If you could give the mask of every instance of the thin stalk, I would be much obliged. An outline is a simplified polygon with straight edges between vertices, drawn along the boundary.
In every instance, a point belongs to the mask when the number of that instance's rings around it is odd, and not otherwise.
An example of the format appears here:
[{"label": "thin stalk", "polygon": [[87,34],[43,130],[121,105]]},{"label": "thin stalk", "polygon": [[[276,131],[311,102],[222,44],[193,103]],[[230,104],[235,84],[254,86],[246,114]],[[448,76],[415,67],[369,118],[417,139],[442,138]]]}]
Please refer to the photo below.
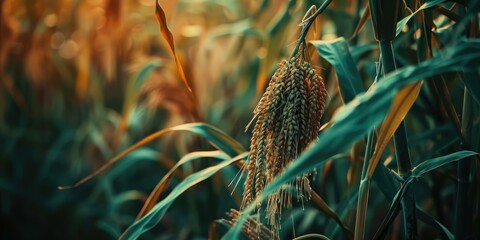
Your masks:
[{"label": "thin stalk", "polygon": [[358,240],[364,239],[365,234],[366,214],[368,203],[368,199],[371,180],[367,175],[368,169],[369,161],[373,153],[374,148],[375,144],[375,135],[374,129],[368,133],[367,142],[364,160],[360,184],[359,189],[359,194],[357,206],[355,228],[354,239],[360,239]]},{"label": "thin stalk", "polygon": [[[455,238],[461,240],[471,238],[472,234],[471,208],[468,196],[468,192],[470,185],[470,181],[469,177],[472,162],[470,158],[465,158],[467,159],[460,160],[457,165],[457,174],[458,180],[457,185],[457,189],[455,217]],[[463,149],[468,149],[469,143],[468,141],[471,139],[472,129],[472,111],[473,101],[465,86],[462,113],[462,123],[461,130],[464,141],[461,144]]]},{"label": "thin stalk", "polygon": [[297,54],[300,47],[304,42],[310,27],[311,27],[317,16],[321,14],[328,6],[333,0],[325,0],[315,13],[309,16],[305,16],[302,22],[303,27],[301,31],[299,39],[290,57],[291,58],[295,56]]},{"label": "thin stalk", "polygon": [[[395,132],[393,137],[395,148],[397,164],[399,171],[401,177],[405,179],[409,177],[411,172],[412,167],[409,152],[407,140],[406,128],[403,120]],[[415,197],[413,191],[408,191],[405,195],[401,202],[403,214],[403,220],[405,235],[406,239],[417,239],[417,224],[415,212]],[[395,58],[394,57],[392,43],[390,40],[385,40],[379,42],[383,65],[385,74],[396,70]]]}]

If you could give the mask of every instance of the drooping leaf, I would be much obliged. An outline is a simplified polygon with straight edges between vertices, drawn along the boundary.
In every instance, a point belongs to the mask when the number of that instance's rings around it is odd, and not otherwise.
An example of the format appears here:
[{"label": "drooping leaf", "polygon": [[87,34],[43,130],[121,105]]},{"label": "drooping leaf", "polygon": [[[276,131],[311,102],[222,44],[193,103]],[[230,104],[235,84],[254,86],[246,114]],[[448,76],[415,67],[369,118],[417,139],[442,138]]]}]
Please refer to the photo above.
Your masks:
[{"label": "drooping leaf", "polygon": [[327,60],[334,67],[338,77],[338,81],[341,95],[345,103],[349,102],[358,94],[364,91],[364,87],[361,80],[360,75],[357,69],[350,52],[347,41],[342,37],[334,40],[328,41],[318,41],[320,40],[310,41],[310,42],[317,50],[320,56]]},{"label": "drooping leaf", "polygon": [[121,159],[130,153],[162,136],[167,133],[178,131],[186,131],[198,134],[211,143],[215,147],[231,156],[235,156],[245,151],[242,145],[229,136],[224,133],[220,130],[206,123],[187,123],[158,131],[146,137],[113,158],[94,172],[79,181],[73,185],[69,186],[59,186],[58,188],[62,190],[76,187],[86,182],[107,170]]},{"label": "drooping leaf", "polygon": [[200,151],[196,152],[189,153],[183,156],[164,176],[156,186],[154,190],[150,194],[148,198],[145,202],[141,210],[137,216],[137,220],[146,215],[154,206],[163,192],[166,190],[173,176],[173,174],[177,168],[186,163],[197,159],[209,157],[221,159],[229,159],[228,155],[221,151]]},{"label": "drooping leaf", "polygon": [[438,168],[449,163],[451,163],[462,159],[468,157],[475,155],[478,155],[478,153],[471,151],[460,151],[432,159],[426,160],[418,165],[412,169],[412,176],[419,177],[424,174],[428,172]]},{"label": "drooping leaf", "polygon": [[398,36],[404,27],[411,18],[416,14],[421,11],[425,9],[430,8],[437,5],[442,3],[446,1],[444,0],[432,0],[428,1],[425,1],[416,11],[399,21],[398,21],[397,25],[396,34]]},{"label": "drooping leaf", "polygon": [[412,183],[414,179],[412,178],[408,178],[399,190],[395,196],[390,207],[390,208],[381,224],[378,228],[373,238],[373,239],[377,240],[378,239],[385,239],[387,233],[389,228],[392,224],[393,221],[400,211],[401,209],[400,205],[401,201],[405,194],[410,190],[410,186]]},{"label": "drooping leaf", "polygon": [[161,201],[154,206],[150,212],[140,219],[131,225],[122,235],[119,239],[124,239],[129,240],[136,239],[143,233],[149,230],[155,226],[163,217],[168,209],[177,198],[184,192],[195,185],[204,180],[210,177],[217,172],[227,166],[239,160],[244,159],[248,156],[247,151],[231,159],[229,157],[218,164],[195,173],[189,176],[175,187],[170,194]]},{"label": "drooping leaf", "polygon": [[158,0],[156,0],[155,11],[155,15],[160,26],[160,30],[162,34],[163,37],[168,44],[171,51],[174,57],[178,72],[181,79],[184,83],[188,90],[192,93],[192,90],[188,81],[179,58],[176,53],[173,35],[169,29],[166,21],[166,17],[163,9],[158,2]]},{"label": "drooping leaf", "polygon": [[418,95],[421,88],[422,81],[409,85],[399,91],[395,97],[389,112],[387,115],[380,128],[374,152],[370,161],[368,171],[368,175],[370,178],[373,174],[382,154],[388,143],[399,126],[414,103]]}]

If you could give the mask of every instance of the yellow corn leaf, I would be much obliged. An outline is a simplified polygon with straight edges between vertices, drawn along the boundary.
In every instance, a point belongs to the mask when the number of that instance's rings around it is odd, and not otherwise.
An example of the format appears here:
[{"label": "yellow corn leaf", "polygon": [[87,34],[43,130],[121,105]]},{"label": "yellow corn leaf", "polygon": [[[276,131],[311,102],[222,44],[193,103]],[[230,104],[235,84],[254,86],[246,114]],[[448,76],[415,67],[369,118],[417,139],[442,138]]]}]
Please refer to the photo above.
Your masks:
[{"label": "yellow corn leaf", "polygon": [[162,8],[159,4],[157,0],[156,3],[155,14],[156,18],[159,23],[161,32],[163,37],[167,42],[172,53],[174,57],[178,72],[180,76],[180,77],[191,94],[192,93],[193,93],[188,82],[184,71],[179,58],[176,53],[173,35],[169,29],[167,24],[166,22],[166,18],[165,13]]},{"label": "yellow corn leaf", "polygon": [[414,103],[418,95],[422,85],[423,81],[418,82],[413,84],[408,85],[402,89],[398,92],[394,99],[390,110],[382,124],[378,136],[377,141],[374,152],[371,159],[368,170],[368,177],[372,177],[374,172],[382,154],[391,138],[398,127],[403,120],[410,109]]}]

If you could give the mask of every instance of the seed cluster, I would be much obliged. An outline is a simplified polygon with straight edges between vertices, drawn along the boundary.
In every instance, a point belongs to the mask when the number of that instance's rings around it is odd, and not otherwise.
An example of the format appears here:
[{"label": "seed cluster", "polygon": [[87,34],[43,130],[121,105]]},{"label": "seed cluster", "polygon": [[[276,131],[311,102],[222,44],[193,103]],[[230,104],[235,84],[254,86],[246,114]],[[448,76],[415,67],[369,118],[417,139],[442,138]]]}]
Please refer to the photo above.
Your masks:
[{"label": "seed cluster", "polygon": [[[255,219],[250,216],[248,216],[245,223],[242,227],[242,232],[250,239],[271,239],[275,240],[279,239],[278,234],[276,235],[269,229],[256,219]],[[238,219],[240,218],[241,214],[240,212],[234,209],[232,209],[226,214],[229,216],[230,220],[224,219],[222,221],[231,226],[234,226]]]},{"label": "seed cluster", "polygon": [[[320,125],[320,121],[324,111],[326,97],[327,93],[322,78],[315,73],[310,62],[306,58],[304,52],[300,51],[301,53],[279,63],[279,67],[273,75],[265,92],[254,111],[254,118],[256,122],[253,132],[249,156],[244,169],[247,175],[241,209],[243,209],[262,193],[265,186],[272,181],[312,142],[316,139]],[[297,199],[302,202],[310,199],[308,173],[297,178],[276,192],[268,196],[266,202],[266,218],[273,231],[276,232],[280,223],[280,218],[283,209],[291,207],[292,203],[292,188],[296,189]],[[257,214],[260,214],[261,202],[257,204]]]}]

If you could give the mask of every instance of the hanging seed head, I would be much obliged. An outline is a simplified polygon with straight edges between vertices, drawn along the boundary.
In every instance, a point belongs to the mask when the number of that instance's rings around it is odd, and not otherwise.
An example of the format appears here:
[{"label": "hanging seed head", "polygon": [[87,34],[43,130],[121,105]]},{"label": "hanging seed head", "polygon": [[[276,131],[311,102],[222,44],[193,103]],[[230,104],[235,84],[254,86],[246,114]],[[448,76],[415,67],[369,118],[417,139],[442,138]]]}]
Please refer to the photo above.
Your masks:
[{"label": "hanging seed head", "polygon": [[[242,227],[242,231],[245,236],[252,240],[257,239],[270,239],[275,240],[279,239],[279,236],[273,232],[259,221],[251,216],[247,216],[245,224]],[[222,221],[233,227],[240,217],[242,213],[234,209],[231,209],[230,212],[227,212],[228,219],[222,219]]]},{"label": "hanging seed head", "polygon": [[[251,141],[249,156],[244,169],[247,173],[241,209],[243,209],[262,193],[264,186],[271,182],[311,143],[316,139],[320,125],[320,121],[324,111],[327,92],[322,78],[316,74],[309,60],[305,44],[302,44],[297,54],[288,60],[283,60],[272,77],[266,90],[253,112],[256,120]],[[281,214],[284,208],[289,208],[292,204],[292,188],[296,190],[297,199],[302,202],[310,199],[310,187],[308,177],[311,173],[305,173],[267,197],[266,204],[266,218],[273,232],[278,232]],[[260,214],[261,202],[257,204],[257,214]]]}]

